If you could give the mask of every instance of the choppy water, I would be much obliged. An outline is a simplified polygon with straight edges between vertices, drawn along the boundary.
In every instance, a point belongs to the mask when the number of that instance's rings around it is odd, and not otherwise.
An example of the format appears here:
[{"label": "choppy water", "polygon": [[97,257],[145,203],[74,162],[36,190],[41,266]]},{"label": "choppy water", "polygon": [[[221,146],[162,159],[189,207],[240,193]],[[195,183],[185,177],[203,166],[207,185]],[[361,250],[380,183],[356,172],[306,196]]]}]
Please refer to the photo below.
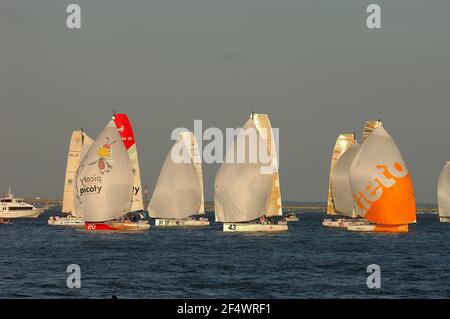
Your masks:
[{"label": "choppy water", "polygon": [[[0,298],[30,297],[35,298],[109,298],[113,295],[123,298],[347,298],[391,297],[396,298],[450,298],[450,224],[439,223],[437,215],[419,215],[417,224],[413,226],[409,234],[402,235],[353,233],[334,229],[322,228],[321,222],[324,215],[320,213],[305,213],[300,215],[300,222],[289,224],[289,232],[275,235],[262,234],[256,235],[222,233],[220,223],[201,229],[161,229],[153,228],[144,233],[88,233],[70,228],[49,226],[45,223],[49,214],[43,214],[38,220],[16,220],[12,225],[0,225]],[[81,265],[82,289],[68,289],[66,285],[66,266],[73,263]],[[381,265],[381,289],[369,290],[366,285],[366,267],[370,264]]]}]

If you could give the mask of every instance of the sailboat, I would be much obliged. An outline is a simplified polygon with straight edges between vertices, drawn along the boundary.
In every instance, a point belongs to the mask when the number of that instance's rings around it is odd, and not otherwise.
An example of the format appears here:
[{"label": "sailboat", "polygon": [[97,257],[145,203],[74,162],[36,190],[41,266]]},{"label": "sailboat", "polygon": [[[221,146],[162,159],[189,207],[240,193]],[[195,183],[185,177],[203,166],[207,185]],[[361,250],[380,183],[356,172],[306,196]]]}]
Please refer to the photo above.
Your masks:
[{"label": "sailboat", "polygon": [[353,207],[353,198],[350,180],[350,169],[353,161],[361,146],[356,140],[354,144],[350,146],[338,160],[335,166],[331,185],[333,197],[333,203],[336,214],[347,218],[340,218],[336,220],[332,220],[328,219],[323,221],[323,225],[328,227],[345,228],[350,225],[361,224],[365,224],[365,220],[357,219],[358,216]]},{"label": "sailboat", "polygon": [[130,120],[126,114],[114,114],[113,118],[129,156],[130,161],[133,175],[132,200],[131,201],[130,215],[136,215],[136,213],[141,217],[143,216],[144,204],[143,205],[142,189],[137,149],[135,139]]},{"label": "sailboat", "polygon": [[76,192],[77,210],[80,211],[85,222],[85,230],[123,230],[127,231],[148,229],[151,226],[145,221],[133,222],[124,219],[124,215],[130,212],[133,194],[132,190],[133,184],[133,175],[132,168],[129,156],[115,123],[114,120],[110,120],[101,133],[95,140],[81,161],[77,172],[76,187]]},{"label": "sailboat", "polygon": [[447,161],[445,166],[443,168],[438,181],[438,202],[440,222],[450,222],[450,161]]},{"label": "sailboat", "polygon": [[[355,134],[339,134],[333,151],[330,170],[327,210],[327,215],[336,216],[350,217],[353,219],[345,218],[329,219],[324,219],[322,225],[328,227],[345,228],[352,224],[359,225],[368,223],[363,219],[355,219],[358,217],[355,211],[349,208],[348,204],[342,207],[336,208],[335,202],[336,200],[342,203],[348,202],[352,195],[349,186],[350,165],[356,153],[353,151],[341,161],[338,177],[334,178],[335,168],[342,155],[355,144],[358,149],[360,146],[357,142]],[[376,128],[382,124],[380,119],[376,120],[367,120],[364,125],[361,142],[364,143],[367,138]],[[334,192],[338,192],[339,194],[335,196]],[[333,190],[333,180],[335,185]],[[340,191],[345,188],[345,192]]]},{"label": "sailboat", "polygon": [[155,225],[161,227],[208,226],[209,222],[207,218],[199,217],[198,219],[194,217],[204,214],[204,202],[203,179],[200,154],[197,142],[192,132],[182,132],[173,146],[167,155],[163,165],[148,207],[149,216],[155,219]]},{"label": "sailboat", "polygon": [[48,225],[75,226],[84,227],[84,222],[81,217],[81,214],[77,213],[75,206],[74,181],[76,178],[76,173],[78,169],[80,161],[89,148],[93,141],[83,130],[76,130],[72,132],[69,147],[66,170],[63,199],[62,210],[63,216],[50,216],[48,220]]},{"label": "sailboat", "polygon": [[397,233],[408,232],[408,224],[416,222],[416,208],[413,187],[409,171],[397,146],[392,138],[381,124],[366,138],[353,160],[350,171],[350,180],[356,214],[368,220],[370,224],[348,226],[347,229],[351,231],[376,232],[393,232]]},{"label": "sailboat", "polygon": [[[272,128],[267,114],[256,114],[252,113],[249,119],[235,137],[233,142],[226,152],[226,159],[219,169],[215,179],[215,192],[214,197],[216,222],[223,222],[223,231],[228,232],[276,232],[288,230],[287,222],[282,220],[276,223],[271,220],[275,217],[282,216],[281,196],[276,152]],[[262,161],[261,156],[253,156],[262,152],[268,154],[271,162],[270,168]],[[245,159],[240,161],[235,157],[240,154],[245,155]]]}]

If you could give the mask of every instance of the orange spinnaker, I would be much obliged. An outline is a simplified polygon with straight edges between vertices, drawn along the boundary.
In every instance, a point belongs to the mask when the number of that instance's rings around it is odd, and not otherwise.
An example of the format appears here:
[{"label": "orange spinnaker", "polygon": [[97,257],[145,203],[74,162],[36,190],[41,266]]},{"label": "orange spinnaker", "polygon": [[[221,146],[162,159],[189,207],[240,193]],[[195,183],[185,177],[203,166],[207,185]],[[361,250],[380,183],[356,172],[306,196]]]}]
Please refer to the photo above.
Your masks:
[{"label": "orange spinnaker", "polygon": [[364,217],[370,221],[384,225],[400,225],[412,223],[416,221],[416,209],[414,191],[409,172],[405,177],[400,178],[396,178],[396,182],[392,187],[388,188],[382,186],[383,194],[380,199],[373,203],[373,204]]}]

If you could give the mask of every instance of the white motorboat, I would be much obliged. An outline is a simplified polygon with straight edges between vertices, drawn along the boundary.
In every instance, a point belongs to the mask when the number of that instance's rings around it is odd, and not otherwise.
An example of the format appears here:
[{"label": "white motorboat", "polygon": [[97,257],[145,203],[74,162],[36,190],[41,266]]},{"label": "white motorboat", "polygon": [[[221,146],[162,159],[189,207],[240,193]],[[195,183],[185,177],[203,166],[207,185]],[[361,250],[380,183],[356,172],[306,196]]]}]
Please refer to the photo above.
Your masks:
[{"label": "white motorboat", "polygon": [[18,198],[13,195],[9,189],[8,195],[0,199],[0,218],[6,219],[21,218],[37,218],[43,211],[43,209],[34,207],[33,205],[24,202],[23,198]]}]

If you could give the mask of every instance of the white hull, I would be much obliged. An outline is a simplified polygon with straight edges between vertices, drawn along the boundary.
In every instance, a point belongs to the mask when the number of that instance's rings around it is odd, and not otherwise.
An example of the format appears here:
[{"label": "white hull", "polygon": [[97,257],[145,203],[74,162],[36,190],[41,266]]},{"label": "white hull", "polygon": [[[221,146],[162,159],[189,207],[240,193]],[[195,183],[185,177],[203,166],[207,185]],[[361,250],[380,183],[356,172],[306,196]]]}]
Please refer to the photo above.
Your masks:
[{"label": "white hull", "polygon": [[356,226],[360,225],[363,226],[368,224],[368,222],[364,220],[360,219],[353,220],[347,219],[338,219],[334,220],[330,219],[327,219],[323,220],[322,225],[326,227],[337,228],[346,228],[350,226]]},{"label": "white hull", "polygon": [[279,224],[270,224],[250,223],[224,223],[223,226],[223,231],[226,232],[276,232],[287,231],[288,227],[287,223]]},{"label": "white hull", "polygon": [[349,231],[362,232],[367,232],[388,233],[408,233],[409,226],[408,224],[400,225],[390,225],[370,224],[369,223],[365,225],[351,225],[347,227],[348,232]]},{"label": "white hull", "polygon": [[445,223],[450,223],[450,217],[440,217],[440,222]]},{"label": "white hull", "polygon": [[194,219],[155,219],[155,226],[160,227],[200,227],[209,226],[210,222],[205,218],[202,218],[198,220]]},{"label": "white hull", "polygon": [[85,221],[80,218],[72,217],[73,216],[61,217],[57,216],[53,216],[48,219],[48,225],[65,226],[84,227],[85,223]]},{"label": "white hull", "polygon": [[362,232],[374,232],[375,230],[375,225],[368,224],[366,225],[351,225],[347,227],[348,232],[349,231]]},{"label": "white hull", "polygon": [[34,209],[32,210],[25,210],[5,211],[0,211],[0,218],[5,218],[9,219],[18,218],[36,218],[40,216],[44,210],[40,209]]}]

